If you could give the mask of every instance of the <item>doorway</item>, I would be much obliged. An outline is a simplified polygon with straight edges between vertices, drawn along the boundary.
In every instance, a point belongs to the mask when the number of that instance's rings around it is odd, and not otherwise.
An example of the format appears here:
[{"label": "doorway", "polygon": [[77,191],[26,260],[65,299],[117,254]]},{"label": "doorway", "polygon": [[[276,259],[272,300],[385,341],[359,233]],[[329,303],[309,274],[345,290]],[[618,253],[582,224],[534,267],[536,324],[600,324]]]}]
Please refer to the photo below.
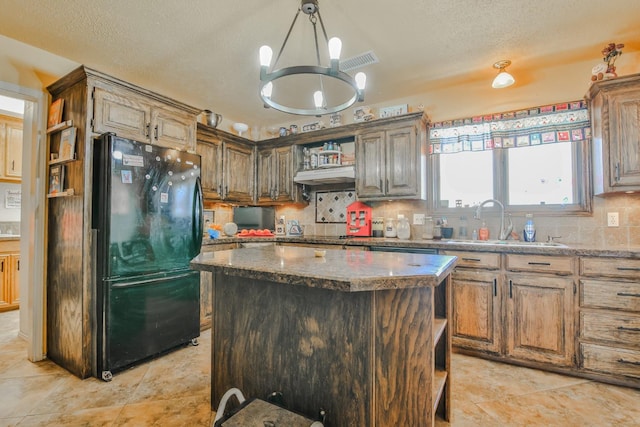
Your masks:
[{"label": "doorway", "polygon": [[[19,254],[15,276],[19,283],[19,335],[27,341],[27,358],[32,361],[45,359],[44,336],[44,201],[43,177],[46,168],[43,160],[46,150],[46,136],[45,127],[48,96],[43,92],[0,81],[0,113],[10,117],[22,117],[22,145],[21,156],[16,156],[11,165],[12,170],[17,170],[15,162],[19,158],[21,162],[20,185],[12,185],[10,189],[2,188],[0,196],[4,198],[3,206],[14,206],[19,203],[19,221],[6,221],[19,223],[19,230],[13,229],[6,224],[8,233],[3,233],[0,228],[0,234],[7,234],[19,232]],[[6,159],[7,151],[5,146],[5,151],[2,159]],[[19,150],[14,143],[13,150]]]}]

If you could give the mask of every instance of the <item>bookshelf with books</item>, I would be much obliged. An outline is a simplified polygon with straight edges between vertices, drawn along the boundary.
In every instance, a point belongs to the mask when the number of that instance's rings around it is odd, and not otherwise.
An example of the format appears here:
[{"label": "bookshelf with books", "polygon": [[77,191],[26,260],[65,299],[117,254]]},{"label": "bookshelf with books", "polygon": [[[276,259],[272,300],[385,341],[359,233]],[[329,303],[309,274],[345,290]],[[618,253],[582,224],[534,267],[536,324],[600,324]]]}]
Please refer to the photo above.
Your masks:
[{"label": "bookshelf with books", "polygon": [[[47,133],[50,137],[49,156],[49,185],[47,195],[48,198],[70,196],[75,194],[74,188],[69,186],[68,181],[65,181],[65,164],[71,162],[77,161],[77,156],[75,150],[77,129],[73,124],[73,120],[62,121],[58,123],[54,123],[50,118]],[[58,117],[62,117],[61,110]]]}]

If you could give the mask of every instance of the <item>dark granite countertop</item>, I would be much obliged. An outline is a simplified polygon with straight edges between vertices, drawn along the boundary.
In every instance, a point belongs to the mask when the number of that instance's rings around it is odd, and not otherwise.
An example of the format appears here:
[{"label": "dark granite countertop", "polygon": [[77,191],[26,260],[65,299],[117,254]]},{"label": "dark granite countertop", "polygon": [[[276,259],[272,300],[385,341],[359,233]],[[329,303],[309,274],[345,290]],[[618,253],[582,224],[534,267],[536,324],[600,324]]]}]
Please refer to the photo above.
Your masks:
[{"label": "dark granite countertop", "polygon": [[204,271],[220,271],[224,274],[254,279],[263,279],[281,283],[349,292],[432,286],[437,286],[454,268],[458,258],[450,256],[362,251],[346,251],[338,249],[327,249],[324,257],[317,257],[313,248],[271,245],[257,248],[246,248],[202,253],[192,260],[191,268]]},{"label": "dark granite countertop", "polygon": [[384,238],[358,237],[343,239],[337,237],[315,236],[301,236],[299,237],[263,237],[249,238],[227,237],[216,239],[205,238],[202,245],[213,245],[227,243],[260,242],[283,242],[317,244],[332,244],[348,246],[367,246],[415,248],[433,248],[441,250],[494,252],[517,254],[557,255],[572,256],[589,256],[619,258],[640,258],[640,246],[615,246],[601,247],[590,245],[559,244],[554,246],[544,246],[537,242],[530,244],[523,242],[500,243],[492,240],[488,243],[478,241],[442,240],[402,240],[395,238]]}]

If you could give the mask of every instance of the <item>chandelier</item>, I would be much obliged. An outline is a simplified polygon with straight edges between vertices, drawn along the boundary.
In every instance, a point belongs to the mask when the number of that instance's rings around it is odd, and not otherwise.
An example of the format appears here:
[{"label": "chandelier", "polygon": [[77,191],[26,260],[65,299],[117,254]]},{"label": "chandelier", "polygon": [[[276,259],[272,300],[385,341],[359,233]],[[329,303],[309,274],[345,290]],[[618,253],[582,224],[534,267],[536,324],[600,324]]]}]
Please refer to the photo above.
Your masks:
[{"label": "chandelier", "polygon": [[[341,40],[336,37],[328,39],[324,24],[319,9],[317,0],[301,0],[301,5],[297,11],[274,63],[270,68],[273,52],[271,48],[265,45],[260,48],[260,78],[261,82],[260,95],[264,103],[265,108],[273,108],[288,113],[300,115],[313,115],[318,116],[342,111],[355,103],[364,101],[364,90],[366,82],[366,75],[360,71],[353,77],[339,69],[340,63],[339,59],[342,46]],[[317,65],[301,65],[285,67],[276,70],[277,65],[301,11],[306,14],[313,28]],[[275,80],[298,75],[312,76],[310,87],[305,84],[305,89],[313,92],[312,101],[309,97],[307,106],[287,104],[283,99],[273,97]],[[328,81],[341,83],[338,86],[346,86],[349,94],[345,97],[340,97],[332,103],[327,103],[328,93],[324,86]],[[317,26],[319,22],[329,53],[329,66],[325,67],[321,65]],[[313,76],[317,76],[319,80],[315,84]],[[277,84],[280,88],[284,80]]]}]

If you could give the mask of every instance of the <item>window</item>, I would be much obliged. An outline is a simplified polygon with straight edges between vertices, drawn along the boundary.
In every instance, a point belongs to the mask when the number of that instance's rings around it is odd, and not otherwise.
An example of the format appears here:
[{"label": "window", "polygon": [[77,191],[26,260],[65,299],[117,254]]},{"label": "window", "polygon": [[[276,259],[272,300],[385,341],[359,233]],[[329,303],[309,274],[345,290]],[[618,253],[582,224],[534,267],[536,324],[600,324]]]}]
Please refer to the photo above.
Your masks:
[{"label": "window", "polygon": [[498,199],[512,212],[539,212],[543,213],[562,212],[590,212],[589,179],[585,166],[589,160],[587,141],[590,137],[590,127],[586,105],[581,101],[529,109],[524,111],[491,115],[435,124],[430,133],[433,207],[438,210],[472,207],[488,199]]}]

